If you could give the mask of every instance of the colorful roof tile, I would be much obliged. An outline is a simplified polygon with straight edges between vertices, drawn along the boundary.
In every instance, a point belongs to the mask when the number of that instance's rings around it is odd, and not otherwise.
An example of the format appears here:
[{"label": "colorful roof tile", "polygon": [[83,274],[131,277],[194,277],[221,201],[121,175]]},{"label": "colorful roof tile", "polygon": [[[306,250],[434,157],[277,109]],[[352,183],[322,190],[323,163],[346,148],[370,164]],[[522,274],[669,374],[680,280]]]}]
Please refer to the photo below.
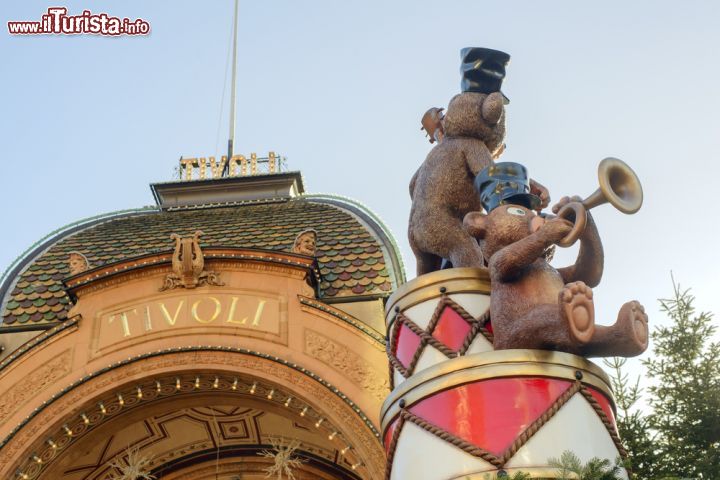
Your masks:
[{"label": "colorful roof tile", "polygon": [[61,282],[69,276],[68,256],[73,250],[84,254],[92,268],[146,254],[168,251],[172,248],[171,234],[189,235],[198,229],[203,231],[201,246],[257,248],[290,251],[297,233],[312,227],[318,232],[317,255],[321,277],[319,285],[320,298],[328,301],[334,298],[363,295],[385,296],[404,280],[399,255],[391,237],[374,217],[362,207],[344,200],[334,200],[330,197],[305,196],[289,200],[207,207],[185,207],[173,210],[135,211],[67,233],[62,233],[53,238],[50,246],[40,253],[23,259],[19,275],[5,279],[0,285],[0,297],[2,301],[2,319],[0,329],[22,326],[42,327],[65,319],[72,303]]}]

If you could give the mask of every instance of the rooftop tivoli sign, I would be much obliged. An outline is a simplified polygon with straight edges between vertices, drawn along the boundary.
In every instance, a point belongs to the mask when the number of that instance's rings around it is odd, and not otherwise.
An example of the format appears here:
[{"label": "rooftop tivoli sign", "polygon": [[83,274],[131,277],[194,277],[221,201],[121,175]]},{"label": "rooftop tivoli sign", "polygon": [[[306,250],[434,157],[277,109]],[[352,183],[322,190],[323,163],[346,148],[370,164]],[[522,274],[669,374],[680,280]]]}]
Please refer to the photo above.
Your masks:
[{"label": "rooftop tivoli sign", "polygon": [[224,155],[218,161],[215,157],[181,158],[179,162],[179,178],[184,181],[210,179],[229,177],[279,173],[284,169],[286,159],[270,151],[267,157],[258,157],[256,153],[251,153],[249,159],[243,155],[233,155],[228,163],[228,157]]}]

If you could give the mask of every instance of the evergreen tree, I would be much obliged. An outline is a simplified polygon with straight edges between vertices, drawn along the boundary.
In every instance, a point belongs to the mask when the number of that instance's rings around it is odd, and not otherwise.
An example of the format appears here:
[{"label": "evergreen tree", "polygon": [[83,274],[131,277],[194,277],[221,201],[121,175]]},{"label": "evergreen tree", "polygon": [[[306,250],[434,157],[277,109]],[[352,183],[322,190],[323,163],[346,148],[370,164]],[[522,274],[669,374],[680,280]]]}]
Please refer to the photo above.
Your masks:
[{"label": "evergreen tree", "polygon": [[577,455],[569,451],[564,451],[559,459],[551,458],[548,462],[550,466],[557,467],[558,480],[619,480],[624,477],[620,476],[623,463],[619,458],[613,463],[607,459],[593,458],[584,465]]},{"label": "evergreen tree", "polygon": [[634,384],[630,383],[627,374],[622,371],[627,361],[626,358],[615,357],[610,359],[604,359],[605,365],[611,369],[611,380],[618,412],[617,425],[621,439],[628,453],[632,471],[635,478],[644,480],[652,478],[653,468],[657,461],[657,457],[648,419],[638,407],[642,391],[639,385],[640,380],[639,376]]},{"label": "evergreen tree", "polygon": [[720,344],[712,340],[717,327],[712,324],[712,314],[704,312],[697,314],[693,305],[694,297],[686,290],[681,290],[680,285],[673,282],[674,298],[660,300],[661,308],[674,321],[668,326],[657,326],[651,336],[654,344],[652,356],[643,361],[651,384],[648,388],[648,401],[651,411],[647,418],[647,425],[654,434],[655,451],[654,464],[650,471],[654,478],[677,476],[688,478],[720,479]]},{"label": "evergreen tree", "polygon": [[661,310],[667,314],[673,322],[668,326],[657,326],[652,333],[653,351],[651,357],[643,361],[650,385],[647,390],[647,399],[651,412],[646,415],[638,408],[641,392],[638,379],[633,385],[623,371],[626,359],[615,358],[604,361],[611,370],[611,379],[618,409],[617,426],[624,444],[629,454],[634,478],[638,480],[669,480],[683,478],[720,479],[720,344],[712,341],[717,328],[712,323],[712,314],[704,312],[697,314],[693,305],[694,297],[673,281],[674,294],[672,298],[660,300]]}]

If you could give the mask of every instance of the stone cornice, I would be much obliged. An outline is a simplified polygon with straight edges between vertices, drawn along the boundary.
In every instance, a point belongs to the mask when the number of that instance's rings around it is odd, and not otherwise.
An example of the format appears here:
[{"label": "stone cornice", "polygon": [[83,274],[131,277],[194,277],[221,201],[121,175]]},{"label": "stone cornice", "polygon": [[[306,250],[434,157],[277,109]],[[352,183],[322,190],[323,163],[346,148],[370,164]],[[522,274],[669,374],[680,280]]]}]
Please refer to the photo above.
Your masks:
[{"label": "stone cornice", "polygon": [[[142,255],[98,267],[68,278],[64,281],[67,291],[75,298],[79,292],[90,291],[117,283],[117,281],[108,282],[121,277],[124,281],[131,273],[136,278],[150,274],[159,268],[166,268],[171,265],[172,257],[172,251]],[[287,252],[229,247],[208,247],[203,249],[204,259],[211,265],[222,260],[225,265],[236,263],[240,265],[252,265],[263,264],[269,266],[281,267],[283,271],[295,271],[303,274],[309,274],[315,279],[319,278],[319,272],[314,258]]]}]

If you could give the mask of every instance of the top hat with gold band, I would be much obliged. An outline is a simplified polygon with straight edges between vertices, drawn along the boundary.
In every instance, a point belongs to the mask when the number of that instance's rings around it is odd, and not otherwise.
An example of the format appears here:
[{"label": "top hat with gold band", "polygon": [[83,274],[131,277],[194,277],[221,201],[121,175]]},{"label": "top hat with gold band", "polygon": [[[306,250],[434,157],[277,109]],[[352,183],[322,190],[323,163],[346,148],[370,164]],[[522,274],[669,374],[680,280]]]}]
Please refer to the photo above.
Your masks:
[{"label": "top hat with gold band", "polygon": [[486,212],[490,212],[495,208],[503,204],[512,204],[521,205],[532,210],[539,209],[542,200],[537,196],[530,193],[530,186],[527,170],[522,164],[511,162],[498,162],[483,169],[476,177],[474,185],[480,196],[481,203]]},{"label": "top hat with gold band", "polygon": [[[475,92],[489,94],[495,92],[500,92],[503,80],[505,76],[505,69],[510,60],[510,55],[504,52],[486,48],[469,47],[461,49],[461,92]],[[505,103],[509,103],[509,99],[503,94]]]}]

